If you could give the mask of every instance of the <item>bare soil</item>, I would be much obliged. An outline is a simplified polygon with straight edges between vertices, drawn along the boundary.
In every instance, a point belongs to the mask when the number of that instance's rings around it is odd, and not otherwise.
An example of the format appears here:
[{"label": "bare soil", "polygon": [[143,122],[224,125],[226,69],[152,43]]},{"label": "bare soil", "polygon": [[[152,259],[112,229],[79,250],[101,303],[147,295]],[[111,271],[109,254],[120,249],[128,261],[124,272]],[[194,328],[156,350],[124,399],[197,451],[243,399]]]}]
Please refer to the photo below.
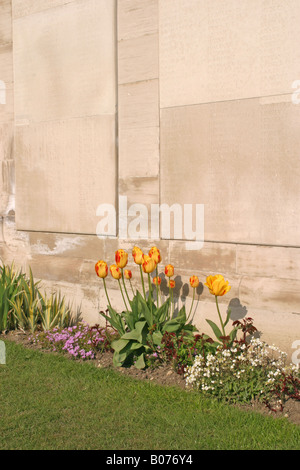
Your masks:
[{"label": "bare soil", "polygon": [[[165,386],[174,386],[185,390],[185,381],[183,376],[176,373],[171,364],[165,364],[153,369],[149,368],[145,370],[139,370],[134,367],[126,368],[117,368],[113,366],[113,352],[105,352],[102,354],[99,353],[95,359],[91,361],[99,368],[109,369],[113,369],[124,375],[126,375],[136,379],[148,381]],[[254,403],[250,405],[235,405],[240,408],[258,412],[262,414],[271,416],[275,418],[280,418],[284,417],[295,424],[300,425],[300,401],[293,399],[289,399],[284,405],[284,410],[275,412],[270,410],[264,405],[260,403]],[[5,334],[5,339],[7,339],[23,345],[26,347],[38,350],[41,350],[47,353],[57,354],[43,349],[40,345],[32,344],[29,340],[30,334],[17,331],[12,331]]]}]

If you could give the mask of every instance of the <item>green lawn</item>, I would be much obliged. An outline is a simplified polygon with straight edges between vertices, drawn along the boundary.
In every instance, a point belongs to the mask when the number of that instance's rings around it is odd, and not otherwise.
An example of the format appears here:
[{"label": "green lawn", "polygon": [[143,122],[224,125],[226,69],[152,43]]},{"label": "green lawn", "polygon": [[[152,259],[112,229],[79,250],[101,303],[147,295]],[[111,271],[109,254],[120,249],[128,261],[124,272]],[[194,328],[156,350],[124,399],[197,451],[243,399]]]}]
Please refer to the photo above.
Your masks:
[{"label": "green lawn", "polygon": [[30,350],[10,342],[6,342],[7,352],[7,366],[0,366],[0,449],[51,449],[153,450],[242,449],[300,449],[300,427],[292,424],[283,419],[275,419],[202,399],[198,394],[136,381],[115,372],[96,368],[88,363],[81,364],[63,357]]}]

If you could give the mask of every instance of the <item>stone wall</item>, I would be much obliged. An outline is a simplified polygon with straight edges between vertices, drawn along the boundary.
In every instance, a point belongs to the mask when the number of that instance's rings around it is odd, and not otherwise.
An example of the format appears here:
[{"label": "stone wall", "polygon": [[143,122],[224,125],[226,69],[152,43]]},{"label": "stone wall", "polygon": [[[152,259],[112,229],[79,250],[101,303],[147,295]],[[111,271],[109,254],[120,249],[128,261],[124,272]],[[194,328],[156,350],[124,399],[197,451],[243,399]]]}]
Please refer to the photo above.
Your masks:
[{"label": "stone wall", "polygon": [[[293,83],[300,78],[299,35],[300,3],[296,0],[130,0],[0,0],[0,78],[6,85],[6,105],[0,104],[0,154],[2,165],[1,213],[2,217],[1,255],[3,262],[14,262],[27,270],[31,267],[36,278],[42,279],[46,289],[61,289],[82,311],[86,320],[99,323],[98,310],[106,308],[104,292],[94,272],[94,264],[99,258],[113,264],[115,250],[122,247],[130,251],[135,243],[147,250],[155,243],[161,248],[164,265],[170,262],[176,267],[178,303],[191,302],[190,275],[197,274],[203,283],[208,274],[222,273],[233,287],[221,301],[223,312],[230,303],[233,319],[252,316],[264,340],[275,343],[291,354],[293,341],[300,339],[300,188],[299,181],[300,107],[295,104]],[[99,239],[96,235],[98,205],[106,203],[118,208],[119,197],[127,198],[127,204],[143,203],[147,209],[156,204],[205,204],[205,243],[200,251],[187,250],[184,238],[137,241],[119,239],[120,224],[109,239]],[[196,323],[208,331],[205,318],[215,319],[216,311],[208,289],[199,289]],[[116,284],[109,278],[108,287],[116,305],[122,306]],[[139,284],[137,270],[130,259],[130,264]]]}]

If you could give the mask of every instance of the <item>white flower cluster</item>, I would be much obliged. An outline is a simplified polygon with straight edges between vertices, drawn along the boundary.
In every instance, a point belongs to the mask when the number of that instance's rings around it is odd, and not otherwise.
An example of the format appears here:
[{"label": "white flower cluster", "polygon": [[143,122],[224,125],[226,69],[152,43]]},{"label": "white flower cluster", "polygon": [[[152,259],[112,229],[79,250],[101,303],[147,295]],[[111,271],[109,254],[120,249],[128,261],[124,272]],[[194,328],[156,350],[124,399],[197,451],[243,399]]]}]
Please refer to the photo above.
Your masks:
[{"label": "white flower cluster", "polygon": [[225,349],[221,346],[217,349],[215,354],[208,354],[205,359],[201,356],[196,356],[193,365],[186,368],[185,374],[186,384],[187,388],[193,388],[212,393],[215,395],[221,394],[225,383],[228,385],[227,390],[234,386],[236,390],[239,386],[236,382],[240,382],[243,377],[246,382],[248,377],[259,377],[261,389],[255,393],[260,394],[264,393],[264,389],[272,384],[285,373],[297,371],[294,365],[286,366],[286,361],[287,355],[274,345],[270,345],[258,339],[253,338],[250,342],[249,347],[244,344],[238,344],[231,348]]}]

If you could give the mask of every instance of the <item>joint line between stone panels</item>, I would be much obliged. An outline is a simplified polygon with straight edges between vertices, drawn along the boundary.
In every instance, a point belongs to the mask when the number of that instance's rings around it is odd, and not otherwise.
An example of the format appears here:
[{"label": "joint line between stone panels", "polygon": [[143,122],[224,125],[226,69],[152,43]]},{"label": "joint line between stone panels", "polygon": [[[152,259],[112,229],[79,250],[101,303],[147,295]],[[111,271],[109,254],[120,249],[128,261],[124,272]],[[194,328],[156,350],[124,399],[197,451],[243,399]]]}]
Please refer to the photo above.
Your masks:
[{"label": "joint line between stone panels", "polygon": [[185,104],[170,106],[161,107],[162,110],[169,109],[199,106],[213,104],[222,103],[226,103],[242,101],[259,99],[270,98],[285,96],[292,96],[295,92],[296,91],[292,92],[282,93],[277,94],[267,95],[255,96],[242,98],[238,98],[212,101],[195,103]]},{"label": "joint line between stone panels", "polygon": [[119,52],[118,33],[118,0],[115,0],[115,71],[116,69],[115,84],[116,99],[115,110],[115,132],[116,144],[115,142],[116,154],[115,160],[116,162],[116,239],[119,235],[119,195],[120,197],[119,190],[119,175],[120,177],[119,171],[120,165],[119,158],[120,154],[119,147],[119,87],[118,80],[119,76],[118,59]]},{"label": "joint line between stone panels", "polygon": [[[235,241],[231,242],[230,241],[214,240],[204,240],[204,244],[207,243],[217,244],[232,245],[236,245],[237,248],[239,245],[244,246],[251,246],[264,247],[285,248],[300,249],[300,245],[291,245],[263,243],[243,242],[239,242]],[[161,238],[162,240],[166,240],[180,242],[189,242],[194,240],[179,239]]]},{"label": "joint line between stone panels", "polygon": [[[159,204],[161,207],[162,199],[161,176],[161,105],[161,93],[160,70],[160,30],[161,32],[160,23],[160,13],[159,0],[157,1],[158,29],[157,53],[158,55],[157,59],[158,61],[158,117],[158,123],[159,127],[158,132],[159,143],[158,147],[159,157],[159,163],[158,167],[159,175]],[[161,233],[161,219],[159,215],[159,222],[158,220],[159,228],[159,239],[162,240]],[[169,253],[168,255],[170,264],[170,239],[168,245],[168,249]]]}]

